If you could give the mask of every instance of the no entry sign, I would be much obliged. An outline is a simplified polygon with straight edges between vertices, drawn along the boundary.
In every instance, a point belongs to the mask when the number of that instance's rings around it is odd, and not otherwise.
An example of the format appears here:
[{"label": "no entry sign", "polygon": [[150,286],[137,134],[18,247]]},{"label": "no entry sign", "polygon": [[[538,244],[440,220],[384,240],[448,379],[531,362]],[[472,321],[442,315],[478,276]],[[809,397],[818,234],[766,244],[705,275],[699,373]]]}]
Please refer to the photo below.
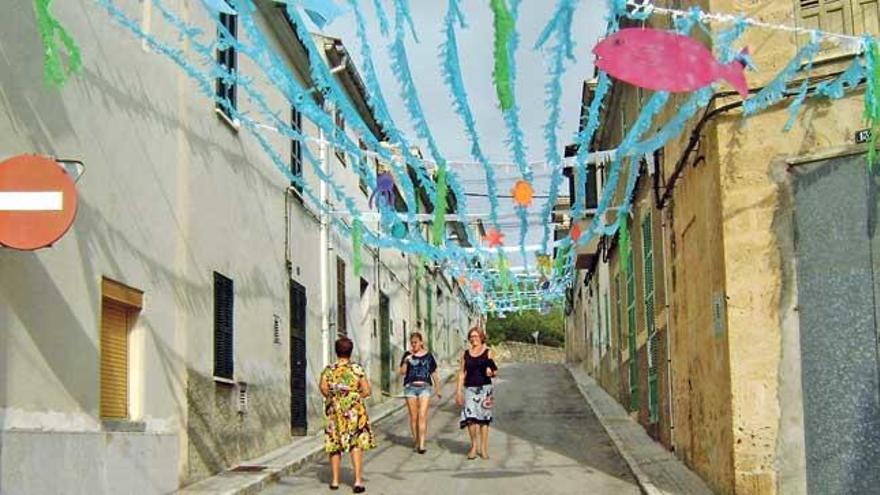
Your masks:
[{"label": "no entry sign", "polygon": [[34,250],[51,245],[66,233],[72,224],[76,213],[77,201],[75,186],[70,176],[52,159],[35,155],[19,155],[0,163],[0,245],[21,250]]}]

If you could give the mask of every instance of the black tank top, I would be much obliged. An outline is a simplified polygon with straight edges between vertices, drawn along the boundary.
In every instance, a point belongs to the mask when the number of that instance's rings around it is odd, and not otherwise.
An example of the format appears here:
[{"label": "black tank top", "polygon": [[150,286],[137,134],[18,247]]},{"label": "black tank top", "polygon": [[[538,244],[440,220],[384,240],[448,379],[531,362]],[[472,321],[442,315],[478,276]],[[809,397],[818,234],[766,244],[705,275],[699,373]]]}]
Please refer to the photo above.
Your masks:
[{"label": "black tank top", "polygon": [[497,370],[497,366],[493,360],[489,358],[489,349],[487,348],[478,357],[472,357],[467,349],[464,353],[465,373],[466,371],[464,387],[477,387],[493,383],[491,379],[486,373],[486,369],[490,367],[493,371]]}]

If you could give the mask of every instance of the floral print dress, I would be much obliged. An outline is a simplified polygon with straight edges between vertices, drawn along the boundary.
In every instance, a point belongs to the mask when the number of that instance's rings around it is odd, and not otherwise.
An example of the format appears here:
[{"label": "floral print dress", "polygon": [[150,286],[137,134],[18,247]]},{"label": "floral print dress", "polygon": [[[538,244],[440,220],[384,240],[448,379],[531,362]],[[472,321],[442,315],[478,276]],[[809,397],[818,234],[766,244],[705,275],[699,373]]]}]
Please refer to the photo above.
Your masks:
[{"label": "floral print dress", "polygon": [[375,447],[375,441],[365,406],[359,392],[358,382],[367,375],[360,365],[347,362],[342,363],[338,362],[325,368],[320,378],[327,381],[331,394],[325,400],[325,426],[324,430],[325,446],[325,452],[332,454],[350,450],[354,448],[365,450]]}]

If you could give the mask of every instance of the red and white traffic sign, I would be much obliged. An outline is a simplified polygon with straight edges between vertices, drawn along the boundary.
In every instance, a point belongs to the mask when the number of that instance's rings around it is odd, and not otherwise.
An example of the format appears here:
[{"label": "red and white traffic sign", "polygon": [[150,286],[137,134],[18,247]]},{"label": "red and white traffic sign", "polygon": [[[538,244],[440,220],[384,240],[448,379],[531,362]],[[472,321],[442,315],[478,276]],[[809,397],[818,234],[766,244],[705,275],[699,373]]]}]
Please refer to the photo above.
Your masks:
[{"label": "red and white traffic sign", "polygon": [[76,213],[77,205],[76,190],[72,178],[52,159],[36,155],[19,155],[0,163],[0,245],[21,250],[34,250],[51,245],[66,233],[72,224]]}]

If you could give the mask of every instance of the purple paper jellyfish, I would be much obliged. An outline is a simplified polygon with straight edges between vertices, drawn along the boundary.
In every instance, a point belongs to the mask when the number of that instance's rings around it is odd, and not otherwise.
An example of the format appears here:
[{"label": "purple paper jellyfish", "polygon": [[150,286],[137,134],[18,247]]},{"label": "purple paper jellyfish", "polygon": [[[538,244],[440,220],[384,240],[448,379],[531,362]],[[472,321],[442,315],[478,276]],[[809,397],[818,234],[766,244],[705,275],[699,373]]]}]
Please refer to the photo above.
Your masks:
[{"label": "purple paper jellyfish", "polygon": [[377,175],[377,184],[376,188],[369,199],[369,204],[370,208],[374,208],[374,200],[378,196],[379,200],[384,200],[385,204],[390,206],[394,204],[394,182],[392,174],[387,172],[382,172]]}]

